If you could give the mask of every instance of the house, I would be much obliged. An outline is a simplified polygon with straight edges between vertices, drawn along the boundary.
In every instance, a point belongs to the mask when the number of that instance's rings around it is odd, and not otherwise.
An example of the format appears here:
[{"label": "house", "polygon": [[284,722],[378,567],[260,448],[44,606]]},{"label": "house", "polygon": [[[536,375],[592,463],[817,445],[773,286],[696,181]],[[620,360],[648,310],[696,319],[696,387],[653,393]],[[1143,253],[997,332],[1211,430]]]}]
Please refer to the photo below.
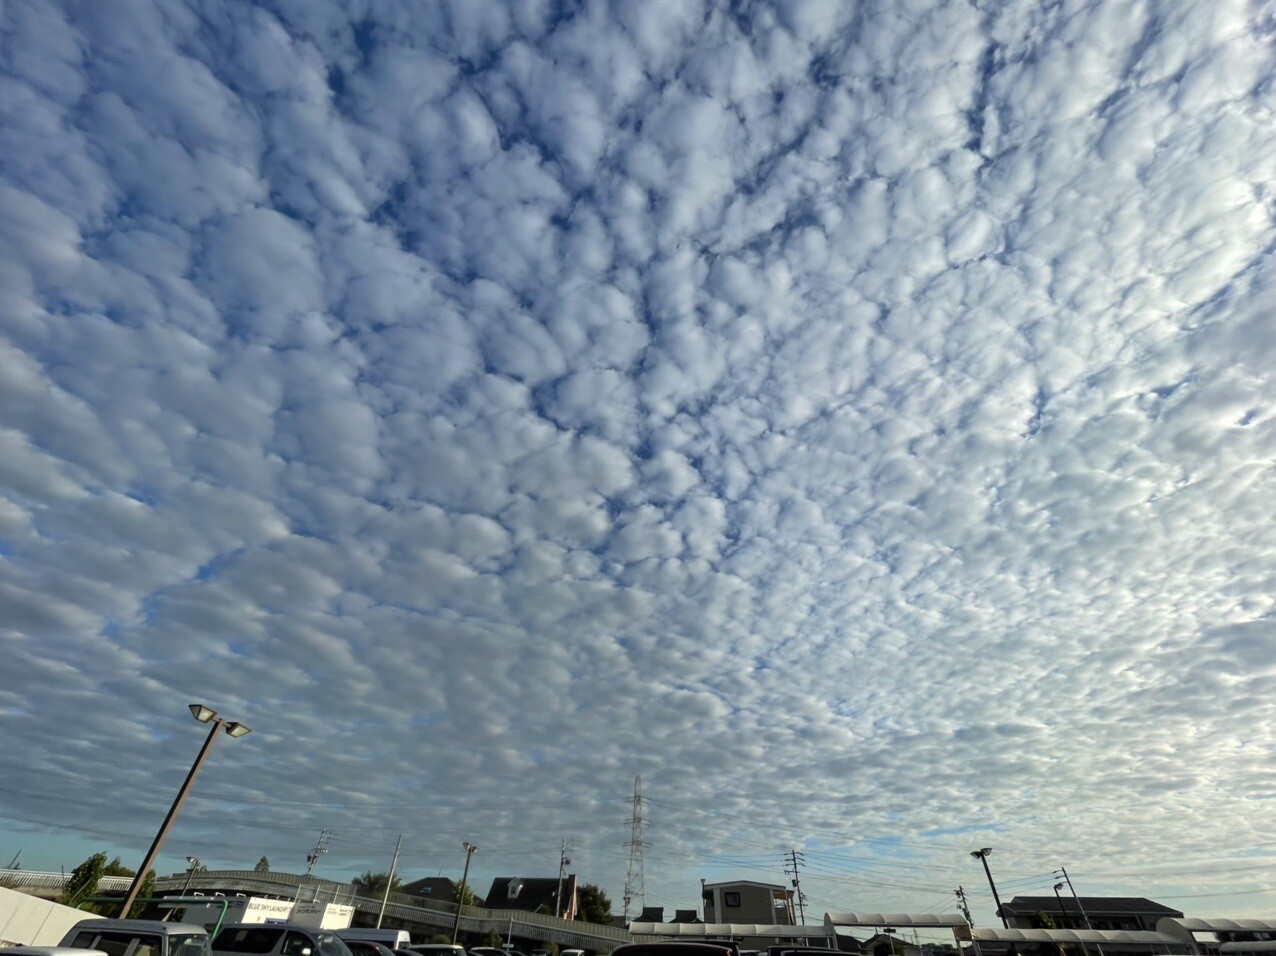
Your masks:
[{"label": "house", "polygon": [[561,892],[558,878],[501,877],[494,879],[486,897],[486,907],[493,909],[514,910],[560,916],[565,919],[575,919],[577,911],[577,876],[569,873],[562,881]]},{"label": "house", "polygon": [[748,923],[768,925],[794,925],[796,921],[794,912],[793,891],[781,885],[744,880],[702,884],[702,898],[705,923]]},{"label": "house", "polygon": [[702,922],[698,915],[698,911],[694,909],[675,909],[674,917],[669,922],[683,924],[698,924]]},{"label": "house", "polygon": [[1008,920],[1011,929],[1043,928],[1046,924],[1045,916],[1055,929],[1087,929],[1085,916],[1089,918],[1089,927],[1098,930],[1121,930],[1156,931],[1157,920],[1168,917],[1183,918],[1182,912],[1144,898],[1130,897],[1083,897],[1079,899],[1069,896],[1016,896],[998,912]]},{"label": "house", "polygon": [[[396,891],[430,900],[448,903],[454,902],[457,888],[457,884],[454,880],[440,876],[423,878],[401,885]],[[481,901],[475,901],[481,905]]]}]

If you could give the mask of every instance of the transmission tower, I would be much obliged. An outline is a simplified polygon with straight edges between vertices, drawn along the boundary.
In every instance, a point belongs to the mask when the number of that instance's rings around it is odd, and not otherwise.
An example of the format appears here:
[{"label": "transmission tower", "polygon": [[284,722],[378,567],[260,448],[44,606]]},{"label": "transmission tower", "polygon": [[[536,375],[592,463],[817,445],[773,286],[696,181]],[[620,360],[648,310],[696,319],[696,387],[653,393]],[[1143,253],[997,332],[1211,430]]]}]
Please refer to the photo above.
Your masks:
[{"label": "transmission tower", "polygon": [[644,838],[646,824],[645,811],[641,785],[641,775],[635,777],[631,829],[631,837],[627,844],[630,852],[628,868],[624,892],[624,923],[629,925],[633,902],[638,899],[645,905],[644,849],[647,845]]}]

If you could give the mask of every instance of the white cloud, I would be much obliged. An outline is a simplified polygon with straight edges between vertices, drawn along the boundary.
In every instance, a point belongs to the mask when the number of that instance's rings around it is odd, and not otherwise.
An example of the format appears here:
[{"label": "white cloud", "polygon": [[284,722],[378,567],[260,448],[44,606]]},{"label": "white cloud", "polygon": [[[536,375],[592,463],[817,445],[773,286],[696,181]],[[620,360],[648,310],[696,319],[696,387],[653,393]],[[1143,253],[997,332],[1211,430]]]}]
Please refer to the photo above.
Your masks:
[{"label": "white cloud", "polygon": [[6,720],[4,830],[36,826],[136,853],[162,809],[131,770],[145,760],[158,786],[192,756],[183,704],[204,698],[256,731],[219,749],[169,846],[218,864],[298,866],[318,827],[337,830],[330,873],[378,867],[391,834],[407,829],[411,870],[452,869],[452,837],[482,843],[485,874],[552,871],[560,837],[575,835],[580,873],[619,894],[628,786],[640,771],[652,799],[651,902],[691,906],[699,876],[779,879],[781,849],[808,847],[807,888],[830,909],[926,909],[976,879],[965,844],[997,846],[999,876],[1030,886],[1062,859],[1095,891],[1132,892],[1231,916],[1270,908],[1263,802],[1272,796],[1273,451],[1273,133],[1266,96],[1275,68],[1264,11],[1242,3],[908,6],[623,4],[562,14],[553,4],[266,3],[197,14],[180,0],[106,8],[21,0],[0,23],[0,708]]}]

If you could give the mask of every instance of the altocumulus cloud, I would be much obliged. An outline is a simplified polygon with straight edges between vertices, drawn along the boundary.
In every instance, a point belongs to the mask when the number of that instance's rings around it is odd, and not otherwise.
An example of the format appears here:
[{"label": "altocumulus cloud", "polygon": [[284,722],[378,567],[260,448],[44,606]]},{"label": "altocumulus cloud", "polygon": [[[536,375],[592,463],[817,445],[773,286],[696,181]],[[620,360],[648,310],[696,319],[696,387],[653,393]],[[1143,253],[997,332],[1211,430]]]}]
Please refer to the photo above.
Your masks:
[{"label": "altocumulus cloud", "polygon": [[295,870],[317,827],[336,829],[331,873],[377,864],[396,831],[409,831],[409,867],[453,869],[460,838],[481,843],[484,873],[553,872],[560,836],[577,838],[577,869],[620,894],[628,787],[638,772],[651,796],[650,900],[692,906],[701,875],[779,879],[779,850],[807,846],[812,896],[837,908],[941,907],[957,880],[976,882],[965,843],[997,845],[1003,876],[1029,880],[1064,859],[1103,887],[1189,896],[1220,886],[1251,894],[1190,908],[1263,909],[1276,780],[1275,477],[1276,260],[1273,8],[1246,2],[572,4],[10,1],[0,13],[0,606],[3,811],[11,834],[48,827],[135,853],[143,845],[198,737],[182,705],[204,699],[257,731],[219,747],[168,849],[248,866],[260,851]]}]

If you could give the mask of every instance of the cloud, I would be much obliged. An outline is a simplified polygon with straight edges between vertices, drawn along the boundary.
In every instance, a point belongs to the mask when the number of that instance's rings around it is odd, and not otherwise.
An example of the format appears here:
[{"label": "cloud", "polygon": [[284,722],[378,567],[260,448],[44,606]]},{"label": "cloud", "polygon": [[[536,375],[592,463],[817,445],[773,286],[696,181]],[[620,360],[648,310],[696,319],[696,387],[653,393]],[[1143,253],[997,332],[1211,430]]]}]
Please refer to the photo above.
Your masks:
[{"label": "cloud", "polygon": [[[1268,690],[1273,662],[1273,259],[1270,23],[1245,3],[1034,6],[642,3],[572,10],[550,5],[271,2],[196,10],[179,0],[106,8],[21,0],[0,23],[0,696],[4,831],[53,834],[47,846],[139,851],[198,741],[183,705],[203,699],[255,731],[218,747],[167,849],[218,865],[298,868],[320,826],[337,832],[325,869],[344,876],[375,866],[401,831],[413,872],[453,868],[457,840],[477,840],[488,875],[553,871],[560,838],[573,835],[580,874],[620,895],[633,775],[650,795],[649,902],[691,906],[699,876],[780,880],[782,851],[805,846],[814,909],[949,909],[953,885],[978,882],[966,845],[993,845],[1008,889],[1041,888],[1061,860],[1093,891],[1136,893],[1235,916],[1268,907],[1276,714]],[[27,843],[31,867],[75,864]]]}]

